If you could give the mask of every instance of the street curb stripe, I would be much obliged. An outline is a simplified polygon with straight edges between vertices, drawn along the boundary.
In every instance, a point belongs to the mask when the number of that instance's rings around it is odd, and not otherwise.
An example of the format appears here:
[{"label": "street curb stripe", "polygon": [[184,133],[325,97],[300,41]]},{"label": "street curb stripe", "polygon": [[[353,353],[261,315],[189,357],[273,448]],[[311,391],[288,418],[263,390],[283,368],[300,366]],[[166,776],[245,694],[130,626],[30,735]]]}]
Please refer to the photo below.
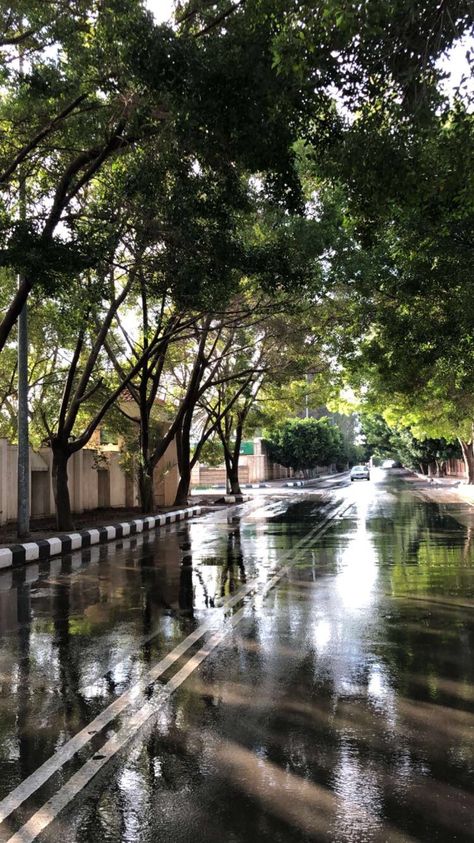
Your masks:
[{"label": "street curb stripe", "polygon": [[154,529],[160,526],[189,518],[202,513],[203,507],[195,506],[163,515],[157,515],[118,524],[94,528],[37,541],[13,545],[7,548],[0,548],[0,569],[20,566],[31,561],[44,560],[56,555],[69,553],[73,551],[89,547],[93,544],[100,543]]},{"label": "street curb stripe", "polygon": [[[157,715],[161,705],[191,674],[237,625],[243,618],[246,609],[244,605],[231,618],[224,628],[213,633],[207,641],[160,690],[160,697],[154,702],[147,702],[131,716],[127,724],[109,738],[96,754],[89,759],[23,826],[8,839],[7,843],[32,843],[53,821],[99,772],[135,735],[153,716]],[[334,519],[341,515],[353,506],[353,501],[345,502],[330,513],[324,521],[310,532],[292,549],[286,552],[283,557],[293,554],[292,563],[282,567],[260,589],[254,585],[253,590],[257,591],[262,598],[288,573],[295,562],[305,551],[308,543],[325,532],[332,526]],[[154,674],[156,679],[163,671],[162,666],[172,657],[181,648],[180,654],[189,648],[190,644],[183,651],[182,646],[190,639],[198,640],[202,635],[199,630],[207,625],[202,625],[149,672],[148,677]],[[100,715],[82,731],[91,731],[91,726],[100,719]],[[132,688],[110,706],[108,710],[130,693]],[[236,601],[237,594],[228,601],[228,605]],[[0,822],[11,812],[7,814],[2,810]],[[0,804],[0,810],[9,798],[7,796]],[[146,686],[150,684],[150,680],[139,683]],[[41,768],[28,778],[35,778]],[[76,739],[73,738],[60,752]],[[240,594],[240,601],[244,595]]]}]

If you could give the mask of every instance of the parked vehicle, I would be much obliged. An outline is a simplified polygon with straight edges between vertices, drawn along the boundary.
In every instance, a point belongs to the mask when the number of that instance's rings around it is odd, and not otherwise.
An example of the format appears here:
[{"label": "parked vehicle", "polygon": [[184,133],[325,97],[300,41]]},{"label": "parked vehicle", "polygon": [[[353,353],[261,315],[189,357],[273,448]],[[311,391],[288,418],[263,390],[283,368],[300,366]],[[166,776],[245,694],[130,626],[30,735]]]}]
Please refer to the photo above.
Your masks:
[{"label": "parked vehicle", "polygon": [[351,483],[355,480],[361,480],[363,479],[370,480],[370,471],[368,467],[364,465],[355,465],[351,470],[350,475]]}]

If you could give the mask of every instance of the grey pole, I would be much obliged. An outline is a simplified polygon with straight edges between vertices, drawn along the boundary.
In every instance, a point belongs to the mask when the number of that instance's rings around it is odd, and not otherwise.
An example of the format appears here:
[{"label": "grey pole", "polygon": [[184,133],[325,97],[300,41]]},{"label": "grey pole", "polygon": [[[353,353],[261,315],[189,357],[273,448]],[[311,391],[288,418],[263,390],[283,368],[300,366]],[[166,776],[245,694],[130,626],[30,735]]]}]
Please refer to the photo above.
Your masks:
[{"label": "grey pole", "polygon": [[[18,488],[17,536],[22,539],[29,535],[30,523],[30,480],[29,447],[28,391],[28,330],[27,307],[26,302],[18,318]],[[19,274],[18,282],[22,283],[23,277]]]},{"label": "grey pole", "polygon": [[[18,319],[18,429],[17,496],[18,500],[17,513],[17,534],[19,538],[28,538],[30,527],[30,479],[29,446],[28,388],[28,323],[27,306],[26,301]],[[26,216],[26,187],[24,175],[21,173],[19,188],[19,219],[24,222]],[[23,56],[20,47],[19,65],[20,79],[23,73]],[[18,277],[18,283],[20,287],[24,279],[21,272]]]}]

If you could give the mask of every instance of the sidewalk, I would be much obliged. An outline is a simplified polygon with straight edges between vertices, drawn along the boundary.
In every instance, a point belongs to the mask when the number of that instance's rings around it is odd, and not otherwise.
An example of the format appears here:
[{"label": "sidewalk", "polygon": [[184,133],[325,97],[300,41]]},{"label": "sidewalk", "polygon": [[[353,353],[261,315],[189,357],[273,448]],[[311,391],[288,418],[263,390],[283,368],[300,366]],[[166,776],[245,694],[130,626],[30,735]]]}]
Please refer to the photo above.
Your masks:
[{"label": "sidewalk", "polygon": [[216,501],[216,489],[207,491],[195,490],[190,498],[191,506],[181,509],[173,507],[164,509],[149,515],[143,515],[136,509],[111,509],[93,510],[75,517],[76,528],[73,532],[62,534],[55,528],[53,519],[44,519],[32,523],[31,535],[27,541],[19,542],[15,535],[16,528],[14,523],[5,525],[0,530],[0,569],[15,567],[29,562],[47,560],[52,557],[144,532],[153,530],[180,520],[187,519],[217,509],[225,509],[232,505],[240,505],[251,501],[260,494],[268,494],[277,490],[282,494],[290,494],[294,489],[310,486],[314,488],[319,482],[342,476],[339,474],[329,474],[306,480],[272,481],[252,487],[253,494],[219,496]]},{"label": "sidewalk", "polygon": [[[281,490],[289,488],[304,488],[323,481],[340,477],[349,472],[345,471],[321,475],[316,477],[307,479],[293,478],[282,478],[275,480],[269,480],[256,483],[241,484],[241,489],[245,494],[257,491],[266,490],[271,492],[276,489]],[[194,488],[190,491],[193,498],[200,497],[204,499],[208,496],[214,496],[219,492],[225,493],[225,486],[214,486],[206,489]]]},{"label": "sidewalk", "polygon": [[411,483],[416,484],[416,488],[425,499],[441,503],[455,503],[459,502],[474,505],[474,486],[466,484],[464,478],[454,477],[428,477],[416,472],[403,472],[403,479]]},{"label": "sidewalk", "polygon": [[204,508],[199,505],[182,509],[178,509],[155,515],[146,516],[129,521],[109,524],[64,534],[53,533],[50,537],[11,545],[0,549],[0,569],[15,567],[23,565],[28,562],[49,560],[53,556],[61,555],[77,550],[89,548],[94,545],[112,541],[156,529],[186,519],[202,514]]}]

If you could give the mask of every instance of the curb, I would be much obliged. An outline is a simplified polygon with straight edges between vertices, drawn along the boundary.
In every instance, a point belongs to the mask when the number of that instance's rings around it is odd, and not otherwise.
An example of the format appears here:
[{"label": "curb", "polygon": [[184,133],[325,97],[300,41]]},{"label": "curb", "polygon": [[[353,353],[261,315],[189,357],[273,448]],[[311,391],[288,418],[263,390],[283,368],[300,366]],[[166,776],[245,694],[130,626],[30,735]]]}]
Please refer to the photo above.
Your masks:
[{"label": "curb", "polygon": [[100,544],[124,537],[144,532],[201,514],[204,508],[200,506],[195,506],[186,509],[121,523],[82,531],[27,543],[13,545],[8,548],[0,548],[0,569],[19,566],[31,561],[44,560],[76,550],[84,549],[96,544]]},{"label": "curb", "polygon": [[335,472],[331,474],[325,474],[317,476],[312,478],[307,479],[288,481],[281,485],[286,488],[289,487],[304,487],[309,486],[314,483],[327,479],[336,478],[348,473],[348,471],[343,471],[341,472]]},{"label": "curb", "polygon": [[253,500],[252,496],[246,495],[225,495],[215,503],[221,502],[228,503],[239,503],[237,504],[248,502]]},{"label": "curb", "polygon": [[262,483],[251,483],[243,484],[242,488],[252,489],[263,488],[270,488],[269,484],[265,482],[260,482]]}]

